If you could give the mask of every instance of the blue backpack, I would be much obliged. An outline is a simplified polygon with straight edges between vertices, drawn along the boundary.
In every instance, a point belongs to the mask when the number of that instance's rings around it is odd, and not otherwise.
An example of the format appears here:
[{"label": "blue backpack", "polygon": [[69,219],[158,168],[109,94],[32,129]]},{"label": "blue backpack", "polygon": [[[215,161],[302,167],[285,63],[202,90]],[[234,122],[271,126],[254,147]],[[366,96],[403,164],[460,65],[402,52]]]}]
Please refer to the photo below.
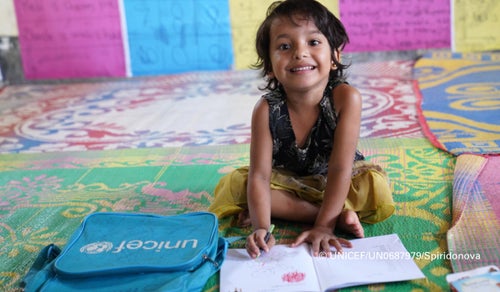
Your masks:
[{"label": "blue backpack", "polygon": [[218,221],[214,214],[205,211],[171,216],[119,213],[95,213],[87,216],[68,242],[62,252],[57,246],[51,245],[43,249],[39,256],[22,282],[25,291],[201,291],[209,278],[219,270],[224,260],[228,246],[228,240],[218,236]]}]

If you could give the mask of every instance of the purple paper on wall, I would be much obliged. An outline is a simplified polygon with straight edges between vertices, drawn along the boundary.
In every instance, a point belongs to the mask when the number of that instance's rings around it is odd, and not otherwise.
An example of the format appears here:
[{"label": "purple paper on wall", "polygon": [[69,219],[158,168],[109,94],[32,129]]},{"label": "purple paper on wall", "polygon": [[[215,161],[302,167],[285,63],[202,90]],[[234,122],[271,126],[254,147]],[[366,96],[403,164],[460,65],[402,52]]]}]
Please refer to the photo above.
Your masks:
[{"label": "purple paper on wall", "polygon": [[122,77],[126,75],[125,62],[120,20],[120,12],[117,0],[14,0],[18,23],[20,48],[25,76],[28,79],[78,78],[101,77]]},{"label": "purple paper on wall", "polygon": [[450,48],[450,0],[444,0],[339,0],[340,17],[350,37],[350,44],[346,45],[345,51],[374,51],[407,50],[434,48]]}]

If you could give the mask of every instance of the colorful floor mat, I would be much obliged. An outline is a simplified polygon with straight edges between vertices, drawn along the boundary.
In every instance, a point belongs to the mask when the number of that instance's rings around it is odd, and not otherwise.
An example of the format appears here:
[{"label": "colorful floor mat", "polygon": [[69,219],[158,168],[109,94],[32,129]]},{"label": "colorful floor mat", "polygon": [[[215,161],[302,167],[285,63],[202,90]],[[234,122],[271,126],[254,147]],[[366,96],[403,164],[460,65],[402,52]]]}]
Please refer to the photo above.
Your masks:
[{"label": "colorful floor mat", "polygon": [[255,71],[236,71],[230,72],[192,73],[160,77],[91,83],[44,85],[24,85],[7,87],[0,94],[0,152],[38,152],[71,151],[175,146],[245,143],[249,141],[249,120],[252,109],[260,93],[258,88],[260,84]]},{"label": "colorful floor mat", "polygon": [[453,213],[452,226],[448,232],[448,243],[450,254],[453,255],[451,262],[454,271],[458,272],[489,265],[495,265],[500,266],[500,203],[498,199],[500,195],[500,178],[498,171],[500,164],[500,156],[486,157],[475,155],[461,155],[457,158],[453,186]]},{"label": "colorful floor mat", "polygon": [[[32,263],[38,251],[44,246],[52,242],[62,247],[85,215],[98,211],[142,212],[161,214],[175,214],[206,209],[212,200],[214,186],[222,175],[237,167],[248,164],[248,144],[237,145],[128,149],[118,150],[20,154],[3,154],[0,162],[0,290],[9,290],[15,287]],[[415,281],[368,286],[352,289],[352,291],[448,291],[445,276],[451,269],[447,256],[446,234],[451,222],[451,192],[455,157],[437,149],[424,138],[392,138],[376,139],[360,140],[360,148],[369,159],[383,166],[388,171],[397,205],[395,214],[387,220],[378,224],[364,227],[367,236],[398,233],[410,253],[427,278]],[[288,243],[307,226],[277,221],[276,235],[279,243]],[[221,235],[228,236],[247,234],[250,230],[235,227],[232,217],[221,221]],[[207,285],[207,291],[218,291],[218,276],[214,276]]]},{"label": "colorful floor mat", "polygon": [[414,61],[388,61],[384,62],[374,62],[354,64],[349,70],[348,75],[348,81],[359,90],[363,98],[363,107],[360,137],[423,137],[421,126],[418,120],[417,111],[417,106],[418,98],[415,89],[416,80],[413,80],[412,72]]},{"label": "colorful floor mat", "polygon": [[421,118],[425,134],[431,140],[433,144],[454,154],[472,153],[481,154],[500,154],[500,53],[471,53],[467,54],[455,53],[434,53],[423,56],[415,65],[415,73],[421,93]]},{"label": "colorful floor mat", "polygon": [[[95,83],[9,86],[0,91],[0,153],[43,152],[141,148],[152,147],[171,147],[205,145],[226,145],[250,142],[250,116],[255,103],[262,94],[258,89],[262,82],[255,71],[232,71],[228,72],[206,72]],[[416,113],[417,100],[411,79],[412,61],[395,61],[380,63],[368,63],[351,66],[349,80],[363,94],[363,115],[361,137],[423,137]]]}]

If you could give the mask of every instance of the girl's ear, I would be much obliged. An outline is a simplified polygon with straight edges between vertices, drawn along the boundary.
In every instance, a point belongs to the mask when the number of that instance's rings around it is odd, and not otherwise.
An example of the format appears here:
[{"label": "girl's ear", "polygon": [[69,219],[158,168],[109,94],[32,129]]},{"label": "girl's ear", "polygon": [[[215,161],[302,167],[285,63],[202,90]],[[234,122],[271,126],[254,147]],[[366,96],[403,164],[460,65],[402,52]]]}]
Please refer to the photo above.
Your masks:
[{"label": "girl's ear", "polygon": [[274,73],[271,71],[266,74],[266,75],[268,79],[271,79],[275,78]]},{"label": "girl's ear", "polygon": [[[335,49],[333,53],[334,56],[337,61],[338,62],[340,63],[341,62],[341,58],[340,51],[339,49]],[[337,68],[337,66],[333,60],[332,61],[332,70],[336,70]]]},{"label": "girl's ear", "polygon": [[339,63],[341,62],[341,53],[340,49],[336,48],[334,53],[336,58]]}]

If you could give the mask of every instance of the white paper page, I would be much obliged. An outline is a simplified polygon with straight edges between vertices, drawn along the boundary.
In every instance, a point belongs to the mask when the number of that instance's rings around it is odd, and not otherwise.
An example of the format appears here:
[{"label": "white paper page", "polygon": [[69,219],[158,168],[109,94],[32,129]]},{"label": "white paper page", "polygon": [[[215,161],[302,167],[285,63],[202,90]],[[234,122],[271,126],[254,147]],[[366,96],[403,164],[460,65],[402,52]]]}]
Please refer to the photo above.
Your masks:
[{"label": "white paper page", "polygon": [[250,291],[255,292],[264,291],[268,292],[275,291],[285,292],[290,291],[319,291],[319,285],[315,273],[315,269],[312,260],[308,245],[304,244],[295,248],[291,248],[286,245],[277,245],[272,248],[269,253],[262,253],[260,257],[256,259],[251,259],[248,255],[245,249],[229,249],[225,260],[221,268],[220,277],[220,292],[246,292]]},{"label": "white paper page", "polygon": [[491,265],[487,266],[481,267],[466,271],[449,274],[446,277],[447,282],[450,283],[461,279],[479,275],[491,272],[500,271],[500,270],[497,266],[493,265]]},{"label": "white paper page", "polygon": [[358,239],[351,240],[353,248],[344,248],[343,254],[334,254],[330,257],[314,257],[313,259],[316,269],[318,280],[323,291],[330,289],[374,283],[391,282],[415,279],[424,278],[425,276],[414,262],[410,255],[396,234],[382,236]]}]

